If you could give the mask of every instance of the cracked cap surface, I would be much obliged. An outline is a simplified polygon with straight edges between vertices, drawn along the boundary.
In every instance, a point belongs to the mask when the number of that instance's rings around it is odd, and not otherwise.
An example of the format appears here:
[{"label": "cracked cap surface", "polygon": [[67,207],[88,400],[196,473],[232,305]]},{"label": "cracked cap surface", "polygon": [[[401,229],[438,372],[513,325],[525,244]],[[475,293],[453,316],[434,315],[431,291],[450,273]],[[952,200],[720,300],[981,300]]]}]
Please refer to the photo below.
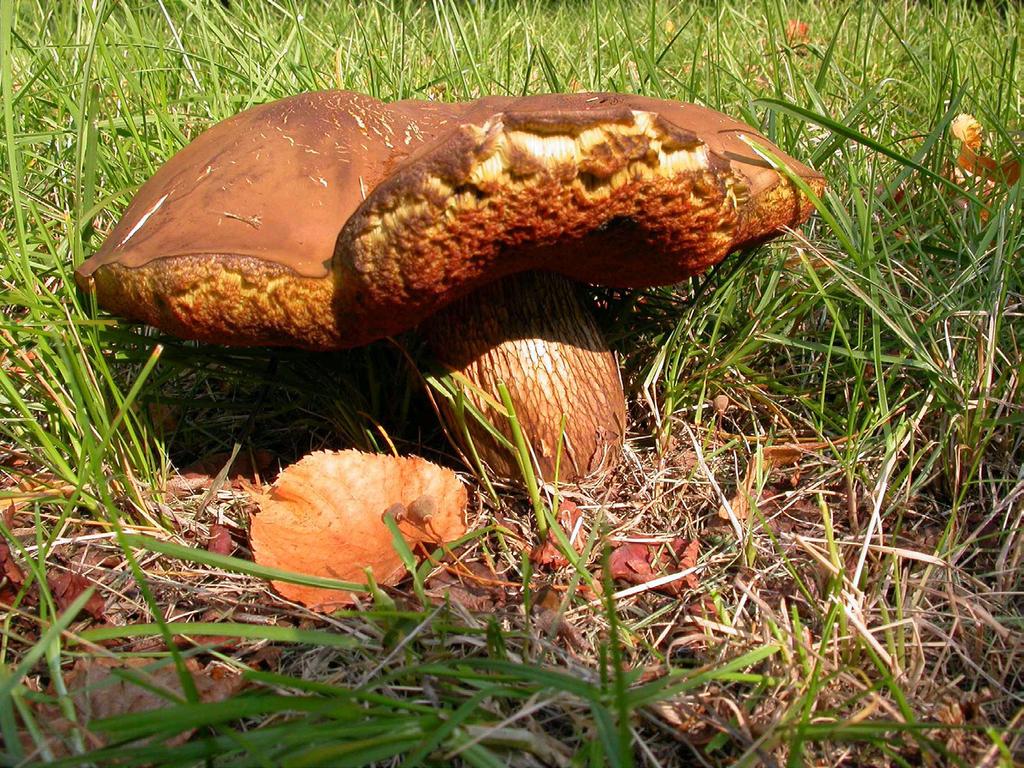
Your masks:
[{"label": "cracked cap surface", "polygon": [[242,345],[285,345],[316,349],[352,347],[405,330],[481,284],[522,271],[546,268],[586,282],[628,287],[673,283],[706,269],[736,249],[764,240],[808,218],[810,202],[755,153],[747,139],[769,150],[820,194],[825,179],[784,153],[747,125],[696,105],[618,94],[575,94],[486,98],[456,105],[411,100],[387,104],[357,94],[334,91],[299,95],[248,110],[209,129],[165,164],[140,190],[99,251],[75,272],[80,286],[97,291],[100,304],[114,312],[186,338]]}]

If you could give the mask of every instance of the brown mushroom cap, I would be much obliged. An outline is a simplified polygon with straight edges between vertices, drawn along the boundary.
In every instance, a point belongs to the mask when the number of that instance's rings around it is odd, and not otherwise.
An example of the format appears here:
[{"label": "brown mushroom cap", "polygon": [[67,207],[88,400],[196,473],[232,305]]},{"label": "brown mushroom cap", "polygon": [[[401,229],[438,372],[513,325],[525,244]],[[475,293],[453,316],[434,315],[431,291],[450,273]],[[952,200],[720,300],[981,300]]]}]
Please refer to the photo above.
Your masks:
[{"label": "brown mushroom cap", "polygon": [[318,349],[353,347],[406,329],[485,282],[527,270],[547,269],[582,281],[628,287],[673,283],[708,268],[733,250],[765,239],[809,216],[809,202],[752,151],[745,136],[766,147],[820,192],[825,182],[819,174],[790,158],[748,126],[699,106],[627,95],[583,94],[486,98],[458,105],[406,100],[389,105],[345,91],[304,94],[252,109],[209,129],[165,165],[141,189],[101,249],[76,271],[79,284],[97,291],[100,303],[109,310],[186,338],[243,345],[284,345]]}]

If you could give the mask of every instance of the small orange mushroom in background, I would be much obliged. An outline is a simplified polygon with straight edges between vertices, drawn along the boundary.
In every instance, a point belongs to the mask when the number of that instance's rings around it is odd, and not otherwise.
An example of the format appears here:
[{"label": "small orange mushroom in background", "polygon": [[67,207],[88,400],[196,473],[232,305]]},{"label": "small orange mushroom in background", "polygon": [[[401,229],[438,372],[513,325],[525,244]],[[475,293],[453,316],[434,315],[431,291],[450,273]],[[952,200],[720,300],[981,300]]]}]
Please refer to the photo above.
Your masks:
[{"label": "small orange mushroom in background", "polygon": [[[421,542],[442,543],[456,539],[466,532],[464,517],[468,494],[454,472],[417,457],[398,457],[350,451],[311,453],[284,470],[266,495],[257,497],[259,510],[251,519],[250,539],[257,564],[365,584],[364,568],[370,567],[377,584],[395,585],[405,576],[405,567],[393,546],[391,533],[384,520],[385,514],[392,514],[411,549]],[[280,594],[317,610],[327,611],[350,605],[356,597],[350,592],[275,581],[271,583]]]},{"label": "small orange mushroom in background", "polygon": [[809,24],[798,19],[789,19],[786,24],[785,31],[785,36],[787,44],[791,46],[795,46],[807,43],[809,36]]},{"label": "small orange mushroom in background", "polygon": [[957,160],[957,167],[969,177],[983,180],[988,189],[996,183],[1010,185],[1016,183],[1020,176],[1020,163],[1014,156],[1005,156],[1000,162],[983,154],[982,146],[984,138],[984,130],[980,123],[974,116],[965,113],[957,116],[952,122],[950,128],[951,132],[962,144]]}]

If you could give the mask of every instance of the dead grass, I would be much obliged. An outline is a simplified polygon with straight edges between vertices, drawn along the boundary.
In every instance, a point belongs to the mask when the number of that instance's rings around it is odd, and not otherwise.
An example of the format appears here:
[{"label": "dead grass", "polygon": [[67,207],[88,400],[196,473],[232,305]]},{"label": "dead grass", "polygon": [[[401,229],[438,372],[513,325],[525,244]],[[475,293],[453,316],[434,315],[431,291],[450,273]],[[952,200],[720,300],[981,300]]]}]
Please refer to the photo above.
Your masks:
[{"label": "dead grass", "polygon": [[[696,587],[677,597],[621,584],[615,593],[624,666],[635,683],[661,679],[676,669],[714,665],[773,643],[781,652],[758,665],[755,695],[741,679],[666,697],[639,709],[632,728],[638,751],[660,765],[715,764],[715,745],[729,744],[728,755],[744,755],[750,764],[783,764],[801,722],[812,727],[802,760],[813,764],[889,765],[895,753],[911,763],[921,759],[921,747],[910,734],[880,748],[844,745],[860,725],[872,725],[878,734],[910,729],[967,764],[996,764],[996,745],[980,730],[1013,719],[1020,706],[1024,646],[1020,623],[1008,621],[1016,596],[1000,594],[979,571],[1006,578],[996,567],[1001,553],[975,546],[965,564],[935,554],[945,524],[941,505],[926,497],[900,501],[903,526],[895,537],[874,523],[878,501],[901,495],[893,486],[847,483],[843,466],[818,443],[799,451],[725,431],[735,424],[731,406],[704,430],[679,417],[676,445],[658,456],[648,439],[631,440],[623,465],[606,485],[563,491],[584,513],[582,536],[595,537],[584,565],[598,591],[586,589],[572,567],[536,572],[524,589],[522,557],[534,542],[529,501],[504,488],[499,508],[477,494],[471,527],[493,525],[493,532],[442,565],[425,581],[434,606],[420,607],[410,588],[389,590],[408,625],[397,645],[387,634],[388,612],[365,598],[363,610],[323,616],[276,596],[264,581],[218,568],[140,552],[138,562],[167,623],[228,622],[262,626],[320,628],[351,638],[358,644],[350,651],[320,648],[279,649],[265,640],[174,634],[178,645],[247,668],[271,667],[281,675],[416,700],[431,700],[430,681],[393,685],[412,655],[418,662],[475,656],[487,650],[488,625],[499,627],[509,661],[549,666],[585,680],[597,680],[611,629],[601,598],[602,548],[620,542],[664,539],[667,531],[701,542]],[[103,622],[116,628],[150,623],[150,613],[113,532],[93,519],[66,519],[46,558],[48,570],[80,573],[104,595]],[[245,535],[252,506],[245,492],[229,489],[180,497],[168,506],[174,530],[125,526],[124,530],[203,549],[212,523],[229,526],[236,544],[234,556],[249,559]],[[491,713],[498,729],[515,726],[539,740],[544,759],[561,765],[582,746],[586,708],[579,700],[554,691],[520,708],[496,705]],[[31,611],[21,610],[6,633],[7,651],[15,659],[36,642],[40,628]],[[165,647],[163,638],[152,636],[80,646],[107,655],[154,653]],[[34,523],[18,511],[10,531],[20,542],[32,538]],[[864,476],[889,477],[882,456],[862,456]],[[97,626],[91,619],[71,626],[65,635],[72,647]],[[967,539],[984,542],[984,519]],[[780,466],[764,458],[773,449],[786,457]],[[29,543],[20,554],[31,558],[38,549]],[[37,675],[32,688],[46,687]]]}]

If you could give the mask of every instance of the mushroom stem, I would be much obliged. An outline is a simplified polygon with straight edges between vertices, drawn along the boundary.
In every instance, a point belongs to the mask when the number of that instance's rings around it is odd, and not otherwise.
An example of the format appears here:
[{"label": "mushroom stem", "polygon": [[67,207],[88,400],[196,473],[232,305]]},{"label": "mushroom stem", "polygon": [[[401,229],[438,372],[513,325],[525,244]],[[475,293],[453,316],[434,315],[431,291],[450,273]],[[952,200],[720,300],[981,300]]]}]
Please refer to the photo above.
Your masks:
[{"label": "mushroom stem", "polygon": [[[552,273],[526,272],[494,282],[453,303],[423,324],[432,352],[444,364],[463,375],[474,386],[466,389],[466,397],[497,430],[510,437],[510,428],[498,401],[498,382],[505,382],[522,430],[531,449],[535,468],[545,480],[554,480],[560,441],[562,453],[558,469],[559,481],[572,481],[616,465],[625,429],[625,401],[617,365],[592,316],[580,300],[573,282]],[[510,479],[520,476],[516,459],[471,417],[466,424],[477,452],[496,474]],[[445,417],[454,425],[454,414],[446,409]]]}]

